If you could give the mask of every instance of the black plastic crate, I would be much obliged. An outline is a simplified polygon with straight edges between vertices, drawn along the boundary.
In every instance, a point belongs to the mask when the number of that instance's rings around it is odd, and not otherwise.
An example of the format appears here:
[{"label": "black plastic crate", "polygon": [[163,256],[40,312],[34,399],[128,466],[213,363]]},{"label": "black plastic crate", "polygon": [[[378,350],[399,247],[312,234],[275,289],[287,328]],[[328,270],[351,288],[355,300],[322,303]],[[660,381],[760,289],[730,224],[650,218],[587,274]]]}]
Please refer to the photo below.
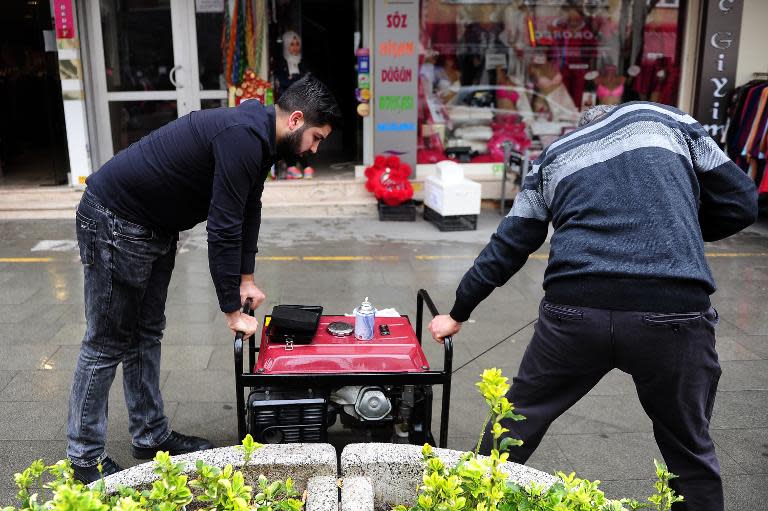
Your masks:
[{"label": "black plastic crate", "polygon": [[400,205],[394,206],[387,205],[381,201],[378,201],[378,205],[379,221],[408,221],[413,222],[416,218],[416,210],[414,200],[410,200]]},{"label": "black plastic crate", "polygon": [[457,215],[445,216],[441,215],[424,204],[424,219],[432,223],[438,227],[440,231],[453,231],[476,230],[477,226],[477,215]]}]

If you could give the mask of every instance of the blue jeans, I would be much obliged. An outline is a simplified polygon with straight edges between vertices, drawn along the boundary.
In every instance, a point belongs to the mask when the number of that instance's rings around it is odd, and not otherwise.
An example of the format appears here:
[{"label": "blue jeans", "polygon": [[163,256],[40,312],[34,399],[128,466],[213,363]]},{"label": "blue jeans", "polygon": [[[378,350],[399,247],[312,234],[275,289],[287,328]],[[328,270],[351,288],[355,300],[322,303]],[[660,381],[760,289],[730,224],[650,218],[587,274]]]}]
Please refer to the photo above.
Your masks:
[{"label": "blue jeans", "polygon": [[109,391],[119,363],[123,363],[124,393],[129,415],[129,430],[136,447],[154,447],[164,442],[170,433],[159,385],[161,349],[161,340],[165,326],[165,303],[174,263],[178,233],[167,234],[127,221],[101,205],[95,196],[86,191],[79,205],[76,216],[76,228],[80,254],[84,270],[84,294],[87,325],[74,375],[69,405],[67,457],[79,466],[94,466],[105,457]]}]

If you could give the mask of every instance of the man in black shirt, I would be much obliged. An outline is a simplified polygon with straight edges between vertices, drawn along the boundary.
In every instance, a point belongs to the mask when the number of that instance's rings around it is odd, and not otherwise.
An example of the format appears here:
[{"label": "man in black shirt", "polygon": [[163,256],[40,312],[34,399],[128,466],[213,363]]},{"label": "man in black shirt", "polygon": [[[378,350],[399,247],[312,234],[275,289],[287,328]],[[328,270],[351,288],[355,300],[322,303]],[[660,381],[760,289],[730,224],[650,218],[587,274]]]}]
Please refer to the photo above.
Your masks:
[{"label": "man in black shirt", "polygon": [[87,483],[99,477],[97,466],[101,464],[105,475],[121,470],[105,453],[108,393],[118,364],[123,362],[124,386],[134,458],[151,459],[158,450],[179,454],[213,447],[206,439],[179,434],[169,428],[159,387],[160,343],[165,325],[164,309],[179,233],[207,219],[209,265],[219,304],[230,329],[251,334],[257,330],[257,320],[241,312],[242,305],[249,297],[257,308],[266,297],[253,281],[261,214],[261,197],[269,170],[277,159],[291,159],[308,151],[316,152],[319,145],[341,122],[340,110],[333,96],[319,80],[308,74],[282,94],[276,106],[265,107],[253,99],[236,107],[197,111],[169,123],[117,154],[86,181],[88,186],[77,210],[76,229],[85,278],[85,307],[87,326],[74,376],[69,408],[67,457],[72,461],[77,478]]}]

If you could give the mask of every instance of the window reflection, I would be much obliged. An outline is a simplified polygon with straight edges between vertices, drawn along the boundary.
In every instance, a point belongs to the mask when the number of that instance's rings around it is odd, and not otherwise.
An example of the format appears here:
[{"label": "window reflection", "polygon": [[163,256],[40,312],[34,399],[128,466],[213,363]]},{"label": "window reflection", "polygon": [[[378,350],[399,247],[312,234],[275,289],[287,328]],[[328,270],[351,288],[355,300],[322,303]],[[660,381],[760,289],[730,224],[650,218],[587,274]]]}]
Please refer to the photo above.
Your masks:
[{"label": "window reflection", "polygon": [[150,132],[177,118],[177,106],[175,101],[110,101],[109,106],[114,152],[117,153]]},{"label": "window reflection", "polygon": [[201,100],[201,109],[209,109],[214,108],[227,107],[228,103],[226,99],[210,99],[206,100]]},{"label": "window reflection", "polygon": [[479,3],[454,0],[421,0],[422,20],[420,72],[419,144],[418,163],[432,163],[448,157],[478,163],[503,161],[503,143],[510,140],[518,150],[539,151],[557,137],[573,128],[579,112],[595,104],[612,104],[640,99],[675,105],[679,89],[680,11],[678,1],[640,2],[629,0],[550,1],[524,0]]},{"label": "window reflection", "polygon": [[226,90],[226,82],[223,75],[223,63],[221,45],[222,26],[224,22],[224,12],[196,12],[197,53],[199,73],[199,85],[201,90]]},{"label": "window reflection", "polygon": [[170,0],[100,0],[102,31],[108,92],[129,91],[169,90],[175,89],[168,77],[174,65],[174,59],[172,43]]}]

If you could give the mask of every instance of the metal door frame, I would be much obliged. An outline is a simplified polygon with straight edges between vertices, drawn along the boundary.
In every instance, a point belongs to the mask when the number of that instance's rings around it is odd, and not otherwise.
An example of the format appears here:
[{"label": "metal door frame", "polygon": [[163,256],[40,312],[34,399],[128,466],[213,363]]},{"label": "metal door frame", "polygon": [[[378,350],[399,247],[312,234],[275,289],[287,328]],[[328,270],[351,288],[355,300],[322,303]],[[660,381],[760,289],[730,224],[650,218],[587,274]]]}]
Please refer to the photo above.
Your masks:
[{"label": "metal door frame", "polygon": [[85,26],[88,45],[87,56],[90,80],[89,89],[92,93],[88,110],[92,115],[89,132],[93,133],[91,155],[93,170],[97,169],[114,155],[109,105],[110,101],[146,101],[169,100],[176,101],[178,117],[201,108],[201,100],[210,99],[227,99],[227,90],[199,90],[199,74],[195,3],[187,0],[170,0],[174,63],[176,89],[161,91],[133,91],[109,92],[107,86],[103,35],[101,23],[101,2],[95,0],[81,3],[86,20]]}]

